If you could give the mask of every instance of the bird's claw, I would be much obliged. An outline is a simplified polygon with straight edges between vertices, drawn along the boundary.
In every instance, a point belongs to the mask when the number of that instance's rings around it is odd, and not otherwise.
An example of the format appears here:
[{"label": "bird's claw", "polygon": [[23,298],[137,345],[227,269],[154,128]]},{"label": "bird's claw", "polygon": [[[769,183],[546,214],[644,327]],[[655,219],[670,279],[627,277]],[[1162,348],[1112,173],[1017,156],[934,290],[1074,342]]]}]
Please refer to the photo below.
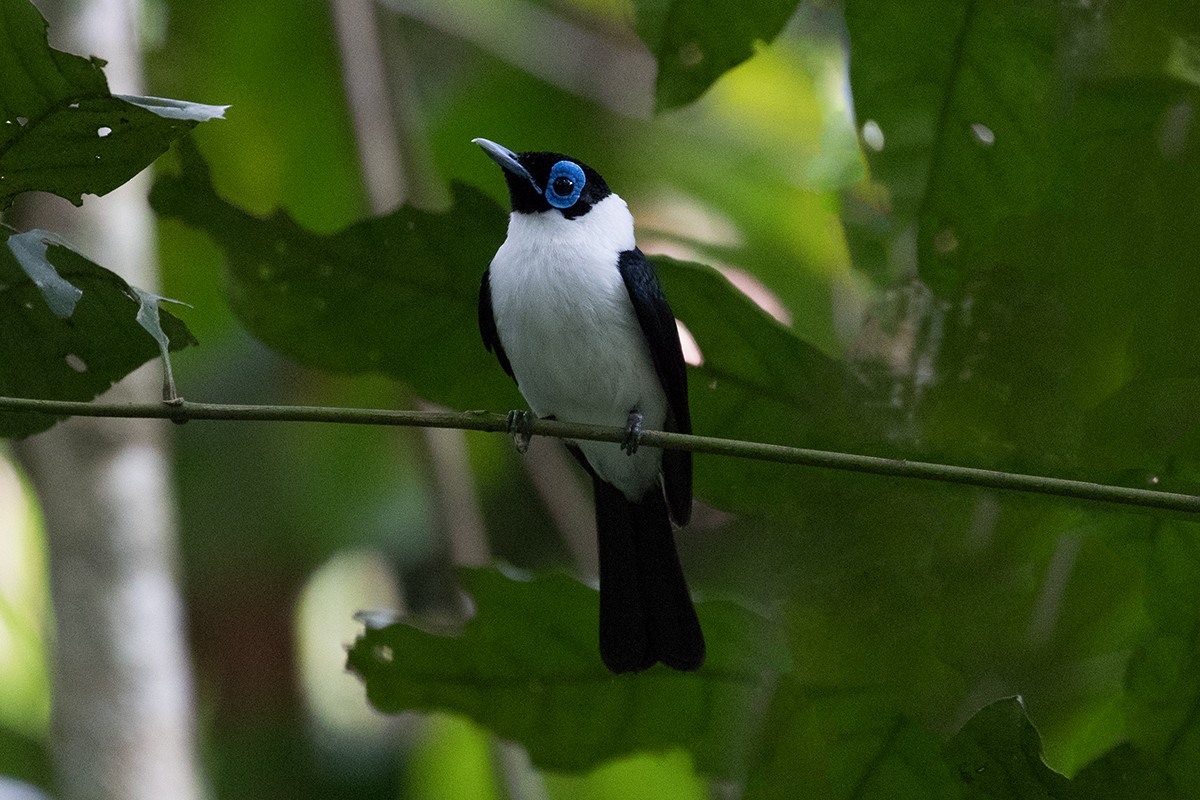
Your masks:
[{"label": "bird's claw", "polygon": [[507,430],[512,436],[514,445],[519,453],[523,454],[527,452],[532,436],[532,415],[529,411],[514,410],[507,413]]},{"label": "bird's claw", "polygon": [[629,412],[625,429],[625,434],[621,444],[621,449],[631,456],[635,454],[640,444],[640,438],[642,431],[643,415],[639,412],[635,410]]}]

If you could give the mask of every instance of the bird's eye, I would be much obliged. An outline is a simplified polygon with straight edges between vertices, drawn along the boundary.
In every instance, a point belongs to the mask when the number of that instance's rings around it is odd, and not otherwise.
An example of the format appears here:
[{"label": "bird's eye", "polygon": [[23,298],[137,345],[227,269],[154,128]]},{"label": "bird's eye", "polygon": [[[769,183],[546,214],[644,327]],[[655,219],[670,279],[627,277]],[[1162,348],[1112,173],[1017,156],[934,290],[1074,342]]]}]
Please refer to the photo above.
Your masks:
[{"label": "bird's eye", "polygon": [[565,209],[574,205],[579,198],[586,182],[586,178],[582,169],[579,165],[571,161],[564,160],[558,162],[552,167],[544,194],[548,202],[553,206],[560,209]]}]

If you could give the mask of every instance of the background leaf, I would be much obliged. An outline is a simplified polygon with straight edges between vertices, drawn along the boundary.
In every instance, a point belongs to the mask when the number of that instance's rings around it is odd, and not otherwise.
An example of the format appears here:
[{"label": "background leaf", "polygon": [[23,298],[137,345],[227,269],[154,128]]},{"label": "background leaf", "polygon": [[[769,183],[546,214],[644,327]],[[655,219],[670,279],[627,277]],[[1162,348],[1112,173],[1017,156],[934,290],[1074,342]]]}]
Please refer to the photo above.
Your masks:
[{"label": "background leaf", "polygon": [[773,40],[796,9],[796,0],[770,0],[749,5],[725,0],[706,2],[702,0],[636,0],[637,33],[657,58],[656,107],[659,111],[679,107],[695,100],[726,72],[750,58],[757,48]]},{"label": "background leaf", "polygon": [[1010,698],[994,702],[977,713],[946,745],[947,754],[967,790],[964,796],[972,798],[1053,798],[1067,797],[1069,784],[1066,778],[1047,767],[1043,761],[1040,736],[1027,717],[1020,698]]}]

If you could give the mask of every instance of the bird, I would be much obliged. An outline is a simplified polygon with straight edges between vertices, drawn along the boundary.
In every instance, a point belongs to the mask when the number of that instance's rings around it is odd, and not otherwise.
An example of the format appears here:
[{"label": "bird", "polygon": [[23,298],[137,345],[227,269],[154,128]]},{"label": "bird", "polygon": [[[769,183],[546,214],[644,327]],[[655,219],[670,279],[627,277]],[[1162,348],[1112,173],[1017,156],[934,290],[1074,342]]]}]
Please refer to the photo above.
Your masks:
[{"label": "bird", "polygon": [[478,306],[479,329],[486,349],[493,353],[538,418],[625,428],[623,443],[567,440],[568,448],[593,480],[599,563],[599,649],[602,662],[613,673],[641,672],[659,662],[679,671],[699,670],[705,658],[705,640],[677,554],[673,525],[686,526],[692,510],[692,453],[637,446],[642,428],[691,433],[686,369],[675,319],[652,265],[635,243],[633,218],[625,201],[587,164],[557,152],[514,152],[492,140],[472,139],[502,169],[512,206],[506,236],[481,278]]}]

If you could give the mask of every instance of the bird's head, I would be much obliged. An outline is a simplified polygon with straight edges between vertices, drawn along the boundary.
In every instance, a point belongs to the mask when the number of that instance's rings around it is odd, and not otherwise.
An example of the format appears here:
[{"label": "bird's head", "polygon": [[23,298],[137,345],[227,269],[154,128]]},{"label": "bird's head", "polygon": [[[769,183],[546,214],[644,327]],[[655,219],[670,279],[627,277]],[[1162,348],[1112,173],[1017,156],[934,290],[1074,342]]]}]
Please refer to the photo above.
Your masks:
[{"label": "bird's head", "polygon": [[509,190],[512,210],[519,213],[560,212],[566,219],[574,219],[585,215],[611,192],[601,176],[588,166],[563,154],[550,152],[530,152],[516,153],[490,140],[477,138],[471,141],[480,146],[492,160],[502,167]]}]

